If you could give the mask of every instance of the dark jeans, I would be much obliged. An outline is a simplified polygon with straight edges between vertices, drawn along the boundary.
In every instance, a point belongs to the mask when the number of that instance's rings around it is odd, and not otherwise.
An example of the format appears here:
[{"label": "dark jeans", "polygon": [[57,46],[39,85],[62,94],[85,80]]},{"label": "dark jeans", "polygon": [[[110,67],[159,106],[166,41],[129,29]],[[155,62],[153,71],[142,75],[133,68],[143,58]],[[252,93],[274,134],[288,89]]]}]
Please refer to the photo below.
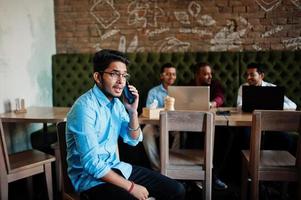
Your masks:
[{"label": "dark jeans", "polygon": [[[133,165],[133,170],[131,176],[128,178],[135,183],[146,187],[149,193],[149,197],[153,197],[157,200],[185,200],[185,189],[183,185],[175,180],[169,178],[149,169],[138,166]],[[90,189],[81,193],[81,197],[87,196],[89,200],[108,199],[128,200],[137,199],[127,191],[119,187],[109,183],[105,183]],[[122,175],[119,170],[113,170],[118,174]]]}]

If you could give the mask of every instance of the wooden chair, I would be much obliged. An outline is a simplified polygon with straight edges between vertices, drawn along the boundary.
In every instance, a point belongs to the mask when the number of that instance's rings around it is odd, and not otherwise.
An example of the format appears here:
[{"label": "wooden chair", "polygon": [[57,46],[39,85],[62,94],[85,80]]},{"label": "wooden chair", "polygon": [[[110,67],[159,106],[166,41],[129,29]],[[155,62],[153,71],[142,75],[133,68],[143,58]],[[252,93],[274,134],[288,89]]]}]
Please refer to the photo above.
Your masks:
[{"label": "wooden chair", "polygon": [[[214,132],[213,114],[208,112],[169,111],[160,113],[160,121],[161,129],[160,140],[161,172],[162,174],[175,179],[194,180],[202,180],[205,182],[204,186],[204,199],[211,200],[212,170],[213,144]],[[205,134],[204,149],[189,149],[169,150],[169,131],[184,131],[188,134],[197,134],[192,132],[197,132],[200,134]]]},{"label": "wooden chair", "polygon": [[[259,181],[286,181],[290,182],[299,180],[299,199],[301,199],[301,185],[300,187],[301,161],[300,137],[301,129],[301,111],[254,111],[252,117],[252,126],[250,144],[250,150],[242,150],[242,182],[241,199],[246,199],[247,195],[248,178],[251,178],[251,186],[250,195],[252,200],[259,200]],[[260,150],[261,142],[261,135],[263,131],[293,131],[299,133],[298,151],[295,157],[286,151],[272,150]]]},{"label": "wooden chair", "polygon": [[48,195],[49,200],[53,199],[52,177],[51,163],[55,161],[55,157],[51,155],[33,149],[8,155],[4,131],[1,119],[0,120],[0,169],[1,167],[0,174],[0,200],[8,200],[8,183],[21,179],[31,177],[36,174],[45,173],[47,187]]},{"label": "wooden chair", "polygon": [[62,183],[61,187],[62,193],[62,199],[75,200],[79,200],[80,198],[80,194],[76,192],[75,191],[70,179],[67,173],[67,167],[68,169],[66,158],[67,154],[66,149],[66,137],[65,132],[66,126],[66,122],[60,122],[58,123],[57,124],[57,130],[59,146],[59,153],[61,176],[61,180],[58,180]]}]

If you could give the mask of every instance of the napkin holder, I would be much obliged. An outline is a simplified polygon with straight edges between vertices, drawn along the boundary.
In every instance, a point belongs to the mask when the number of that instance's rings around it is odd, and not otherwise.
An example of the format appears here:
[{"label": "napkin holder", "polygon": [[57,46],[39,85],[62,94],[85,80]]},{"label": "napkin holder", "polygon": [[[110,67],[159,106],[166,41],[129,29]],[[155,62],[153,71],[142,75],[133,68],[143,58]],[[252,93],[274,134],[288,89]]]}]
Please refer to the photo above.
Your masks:
[{"label": "napkin holder", "polygon": [[142,116],[150,119],[159,119],[160,115],[160,111],[162,111],[165,109],[163,108],[148,108],[144,107],[142,111]]}]

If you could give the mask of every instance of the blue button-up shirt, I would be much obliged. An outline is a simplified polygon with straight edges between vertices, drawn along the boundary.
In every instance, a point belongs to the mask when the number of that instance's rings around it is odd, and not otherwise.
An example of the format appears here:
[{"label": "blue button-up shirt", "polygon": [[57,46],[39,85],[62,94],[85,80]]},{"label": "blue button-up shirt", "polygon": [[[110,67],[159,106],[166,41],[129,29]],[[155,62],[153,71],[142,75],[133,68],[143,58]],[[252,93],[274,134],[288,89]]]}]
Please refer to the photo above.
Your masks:
[{"label": "blue button-up shirt", "polygon": [[163,108],[164,106],[164,100],[165,98],[168,94],[167,90],[163,87],[163,84],[161,84],[157,86],[152,88],[148,93],[146,104],[146,107],[150,107],[150,106],[153,102],[156,99],[158,102],[158,108]]},{"label": "blue button-up shirt", "polygon": [[129,121],[129,117],[124,106],[118,98],[114,98],[111,102],[95,84],[94,87],[77,99],[67,116],[66,138],[67,148],[67,152],[68,174],[76,191],[81,192],[100,184],[105,183],[100,179],[107,174],[111,168],[119,169],[127,179],[130,175],[133,167],[130,164],[120,161],[117,151],[118,137],[121,136],[124,142],[134,146],[138,144],[138,142],[142,141],[142,133],[136,140],[131,137],[128,129]]}]

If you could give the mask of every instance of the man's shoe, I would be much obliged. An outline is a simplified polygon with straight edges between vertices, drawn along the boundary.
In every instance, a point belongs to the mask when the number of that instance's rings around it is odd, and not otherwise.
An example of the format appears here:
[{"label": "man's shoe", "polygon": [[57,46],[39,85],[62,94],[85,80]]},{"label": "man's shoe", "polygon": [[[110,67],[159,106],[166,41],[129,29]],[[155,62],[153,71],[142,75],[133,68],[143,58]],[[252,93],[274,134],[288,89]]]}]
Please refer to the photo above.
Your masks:
[{"label": "man's shoe", "polygon": [[226,184],[222,181],[220,179],[216,178],[216,180],[215,178],[213,183],[214,185],[214,189],[219,190],[226,190],[228,188],[227,184]]}]

